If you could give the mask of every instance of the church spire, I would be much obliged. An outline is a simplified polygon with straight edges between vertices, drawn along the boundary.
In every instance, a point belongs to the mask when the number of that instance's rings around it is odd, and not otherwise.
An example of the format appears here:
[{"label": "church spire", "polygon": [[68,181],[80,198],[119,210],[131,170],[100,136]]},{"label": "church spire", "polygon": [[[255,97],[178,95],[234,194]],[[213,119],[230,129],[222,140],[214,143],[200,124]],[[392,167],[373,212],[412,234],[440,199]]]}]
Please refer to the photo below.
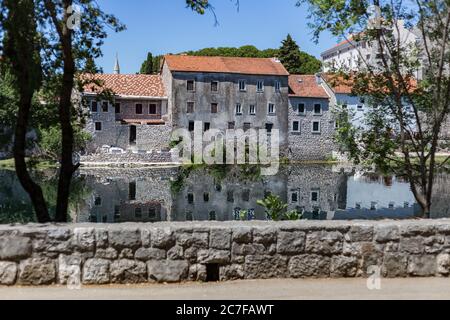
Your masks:
[{"label": "church spire", "polygon": [[120,74],[120,67],[119,62],[118,55],[116,52],[116,57],[114,69],[114,74]]}]

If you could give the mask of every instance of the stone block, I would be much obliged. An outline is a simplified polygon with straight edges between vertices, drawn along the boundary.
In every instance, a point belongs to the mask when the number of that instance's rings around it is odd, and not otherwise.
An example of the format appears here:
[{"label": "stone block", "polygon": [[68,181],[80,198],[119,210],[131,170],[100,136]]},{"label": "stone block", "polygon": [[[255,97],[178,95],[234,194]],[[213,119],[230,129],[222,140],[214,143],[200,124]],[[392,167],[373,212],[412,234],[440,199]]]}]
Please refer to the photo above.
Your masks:
[{"label": "stone block", "polygon": [[147,262],[148,278],[150,281],[163,282],[173,283],[174,282],[179,282],[186,279],[188,275],[189,271],[189,264],[185,261],[164,260],[162,261],[151,261]]},{"label": "stone block", "polygon": [[89,285],[96,284],[106,284],[110,283],[110,261],[105,259],[89,259],[84,263],[83,270],[83,278],[82,282]]},{"label": "stone block", "polygon": [[305,232],[295,231],[293,232],[280,232],[278,235],[277,248],[277,252],[281,254],[292,254],[297,255],[303,253],[305,248]]},{"label": "stone block", "polygon": [[147,271],[145,262],[123,259],[121,260],[117,260],[111,263],[110,267],[111,281],[113,283],[128,284],[132,284],[143,283],[147,282]]},{"label": "stone block", "polygon": [[288,266],[289,276],[294,278],[313,277],[328,277],[330,274],[330,258],[325,256],[321,256],[313,254],[304,254],[290,258]]}]

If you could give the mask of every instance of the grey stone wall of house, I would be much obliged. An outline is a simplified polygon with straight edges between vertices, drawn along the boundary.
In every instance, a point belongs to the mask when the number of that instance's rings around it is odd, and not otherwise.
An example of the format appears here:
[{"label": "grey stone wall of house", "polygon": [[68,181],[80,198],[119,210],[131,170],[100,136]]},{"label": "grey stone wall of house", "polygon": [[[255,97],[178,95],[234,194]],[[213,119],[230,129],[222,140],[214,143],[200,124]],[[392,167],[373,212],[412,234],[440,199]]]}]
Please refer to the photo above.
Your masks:
[{"label": "grey stone wall of house", "polygon": [[170,151],[170,144],[171,140],[172,128],[170,125],[141,125],[137,127],[137,134],[136,147],[138,150],[155,151]]},{"label": "grey stone wall of house", "polygon": [[[327,99],[304,98],[290,97],[289,102],[289,112],[288,116],[289,128],[288,132],[289,150],[289,158],[293,161],[318,160],[325,160],[331,157],[333,153],[337,148],[334,142],[335,126],[335,121]],[[322,113],[319,115],[314,114],[314,105],[319,103],[322,105]],[[313,122],[320,121],[320,132],[313,132]],[[304,114],[298,113],[298,105],[301,103],[305,104],[306,110]],[[293,126],[294,121],[299,123],[299,130],[295,132]]]},{"label": "grey stone wall of house", "polygon": [[[172,98],[173,124],[175,128],[189,128],[189,121],[199,121],[211,123],[211,129],[217,129],[224,131],[229,128],[229,123],[234,123],[235,129],[242,129],[247,122],[252,129],[264,129],[267,124],[273,124],[273,129],[280,130],[280,154],[286,154],[287,146],[287,136],[288,76],[262,76],[216,73],[194,73],[172,72]],[[191,92],[187,90],[187,80],[195,80],[195,90]],[[239,91],[239,80],[246,80],[246,91]],[[211,92],[211,81],[218,81],[218,92]],[[264,92],[257,92],[257,81],[264,81]],[[194,102],[194,112],[187,114],[187,102]],[[275,114],[269,114],[268,110],[269,103],[275,104]],[[211,113],[211,103],[217,103],[218,107],[217,113]],[[236,106],[239,102],[243,111],[241,115],[236,115]],[[280,92],[275,91],[275,81],[279,81],[281,86]],[[250,114],[250,105],[255,105],[256,111],[254,115]]]},{"label": "grey stone wall of house", "polygon": [[208,269],[219,269],[219,280],[289,278],[366,277],[373,267],[378,267],[382,277],[448,277],[450,273],[450,220],[445,220],[428,221],[338,222],[312,222],[308,221],[271,223],[258,222],[244,223],[180,223],[104,225],[87,224],[51,226],[32,225],[26,226],[0,226],[0,285],[44,285],[57,284],[73,286],[77,284],[94,285],[192,281],[207,281]]},{"label": "grey stone wall of house", "polygon": [[94,153],[80,157],[81,165],[84,166],[94,167],[99,166],[122,167],[141,167],[152,166],[160,164],[179,164],[177,156],[175,153],[164,151],[152,151],[154,152],[137,153],[129,152],[122,154]]}]

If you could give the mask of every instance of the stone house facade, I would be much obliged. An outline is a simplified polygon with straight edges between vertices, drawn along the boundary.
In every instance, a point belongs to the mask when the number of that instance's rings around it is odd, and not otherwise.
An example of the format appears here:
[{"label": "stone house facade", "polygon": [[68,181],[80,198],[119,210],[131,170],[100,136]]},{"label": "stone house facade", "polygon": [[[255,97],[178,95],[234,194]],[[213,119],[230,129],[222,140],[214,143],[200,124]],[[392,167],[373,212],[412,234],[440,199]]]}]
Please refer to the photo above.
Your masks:
[{"label": "stone house facade", "polygon": [[333,153],[336,149],[333,138],[335,133],[336,125],[330,101],[331,96],[325,89],[324,81],[320,75],[291,75],[289,78],[289,111],[288,115],[289,129],[289,158],[294,161],[317,160],[325,160],[332,157]]},{"label": "stone house facade", "polygon": [[278,129],[280,133],[280,152],[285,154],[287,147],[287,138],[288,73],[280,62],[274,59],[207,57],[177,56],[169,55],[164,58],[161,71],[167,90],[172,112],[174,128],[188,128],[192,132],[197,122],[202,122],[203,130],[216,129],[224,133],[228,129],[241,129],[245,131],[249,129],[268,129],[266,130]]},{"label": "stone house facade", "polygon": [[95,79],[103,82],[103,87],[114,92],[114,101],[99,100],[97,86],[86,87],[84,93],[85,103],[89,110],[89,116],[86,128],[93,138],[87,149],[88,153],[96,153],[104,146],[120,148],[124,150],[141,151],[160,151],[169,149],[171,126],[171,119],[168,109],[168,103],[161,77],[157,75],[133,75],[108,74],[103,75],[95,75]]}]

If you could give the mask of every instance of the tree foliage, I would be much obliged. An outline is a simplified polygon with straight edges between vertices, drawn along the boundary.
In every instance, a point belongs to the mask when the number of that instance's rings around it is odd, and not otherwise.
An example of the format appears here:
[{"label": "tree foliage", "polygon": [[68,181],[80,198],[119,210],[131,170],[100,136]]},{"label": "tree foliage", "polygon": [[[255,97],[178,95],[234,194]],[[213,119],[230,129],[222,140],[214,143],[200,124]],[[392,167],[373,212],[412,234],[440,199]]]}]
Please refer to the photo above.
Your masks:
[{"label": "tree foliage", "polygon": [[[308,4],[310,9],[310,26],[313,30],[316,40],[324,30],[342,38],[347,38],[350,34],[357,43],[365,42],[376,50],[377,57],[376,64],[367,61],[359,46],[357,51],[362,64],[360,70],[356,73],[343,67],[334,78],[337,82],[346,82],[351,84],[354,94],[365,98],[368,109],[363,125],[356,125],[350,114],[340,114],[341,118],[337,139],[355,162],[378,166],[379,168],[392,170],[398,175],[406,177],[410,181],[411,190],[426,216],[430,214],[436,169],[440,168],[436,161],[436,156],[442,136],[443,124],[449,116],[450,106],[450,80],[448,71],[450,67],[450,5],[448,1],[433,0],[429,1],[419,0],[407,3],[401,0],[345,1],[301,0],[298,5]],[[403,22],[405,26],[414,32],[416,41],[406,41],[405,37],[400,35],[399,22]],[[423,77],[417,79],[418,70],[423,72]]]}]

